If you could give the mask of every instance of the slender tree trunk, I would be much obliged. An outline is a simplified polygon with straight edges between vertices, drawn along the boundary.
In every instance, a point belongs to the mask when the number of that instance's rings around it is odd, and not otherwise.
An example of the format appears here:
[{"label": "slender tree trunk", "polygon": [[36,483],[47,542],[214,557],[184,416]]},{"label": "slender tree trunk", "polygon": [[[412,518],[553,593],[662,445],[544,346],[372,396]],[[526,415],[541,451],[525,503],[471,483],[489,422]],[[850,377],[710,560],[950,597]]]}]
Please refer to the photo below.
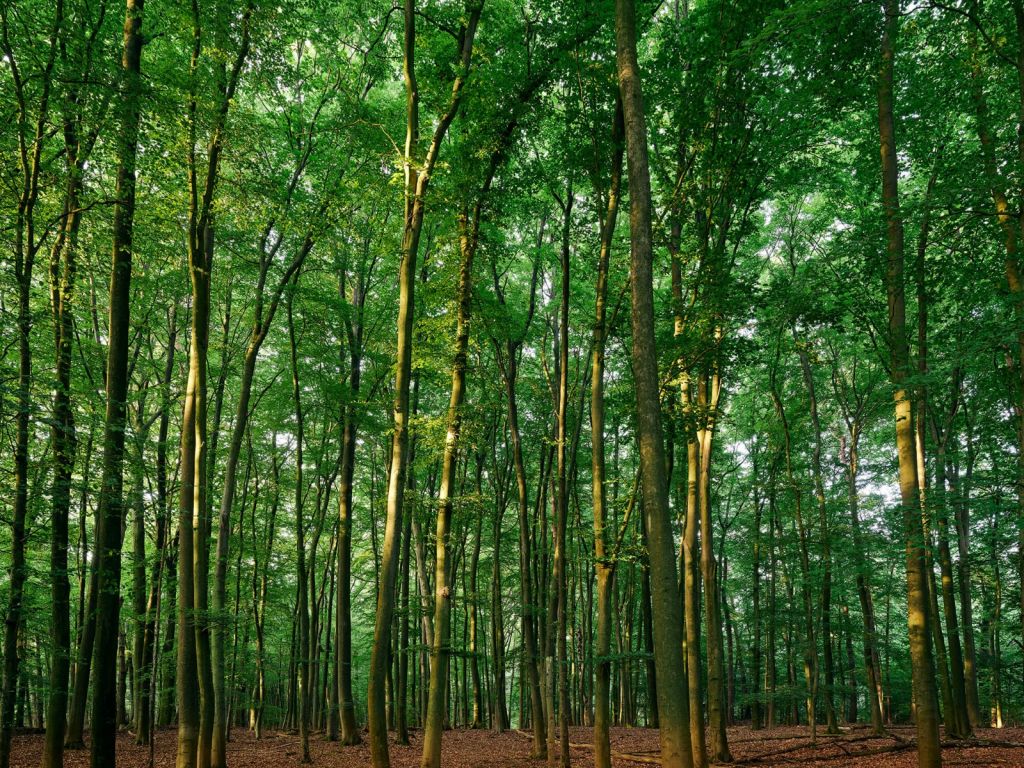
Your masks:
[{"label": "slender tree trunk", "polygon": [[1002,583],[999,555],[997,551],[996,519],[993,515],[992,522],[990,558],[993,565],[992,578],[992,594],[988,605],[987,630],[988,652],[990,660],[990,727],[999,729],[1003,727],[1003,707],[1001,646]]},{"label": "slender tree trunk", "polygon": [[473,290],[473,258],[476,250],[479,215],[479,204],[472,220],[464,208],[459,221],[461,259],[456,299],[458,308],[454,356],[438,502],[435,557],[435,587],[433,640],[431,648],[430,679],[421,768],[439,768],[441,764],[441,735],[443,729],[450,649],[448,645],[452,603],[452,583],[448,557],[455,479],[462,422],[462,407],[465,396],[469,341],[469,328]]},{"label": "slender tree trunk", "polygon": [[[142,662],[146,628],[147,587],[145,508],[143,469],[145,458],[145,444],[148,440],[148,428],[143,424],[145,417],[145,399],[139,401],[136,418],[135,461],[131,463],[132,499],[132,597],[131,602],[132,616],[129,625],[132,630],[131,658],[132,662],[132,717],[137,741],[140,737],[140,731],[142,703],[141,698],[146,687],[149,668]],[[140,743],[147,743],[144,738]]]},{"label": "slender tree trunk", "polygon": [[[266,676],[265,621],[268,599],[268,586],[270,565],[276,530],[276,518],[280,497],[280,472],[279,459],[276,449],[277,434],[273,432],[271,442],[271,470],[272,494],[265,539],[266,547],[261,564],[256,551],[256,536],[254,527],[253,534],[254,552],[253,587],[253,612],[255,635],[255,661],[256,677],[254,703],[254,730],[257,741],[263,737],[265,711],[268,698],[268,692]],[[255,514],[252,522],[255,527]]]},{"label": "slender tree trunk", "polygon": [[[56,368],[51,435],[53,450],[52,512],[50,566],[51,592],[51,628],[53,651],[49,673],[49,691],[46,710],[46,735],[44,743],[43,768],[62,768],[68,699],[68,686],[71,656],[70,585],[68,570],[69,521],[71,502],[71,489],[77,442],[71,395],[73,322],[72,310],[77,266],[78,232],[81,216],[79,208],[84,158],[80,158],[77,114],[64,120],[66,163],[68,175],[64,209],[65,220],[52,250],[50,269],[50,290],[54,329]],[[77,103],[77,93],[72,101]]]},{"label": "slender tree trunk", "polygon": [[297,343],[293,308],[294,294],[298,286],[297,274],[287,301],[287,313],[292,382],[292,395],[296,423],[295,476],[295,497],[294,502],[297,563],[297,600],[298,626],[297,647],[298,651],[297,668],[296,710],[301,746],[300,762],[304,764],[312,763],[309,747],[311,691],[310,686],[310,614],[304,510],[305,485],[303,471],[304,415],[299,377]]},{"label": "slender tree trunk", "polygon": [[882,198],[887,228],[887,263],[886,282],[888,299],[889,337],[896,423],[896,444],[899,462],[899,479],[906,539],[906,568],[908,603],[908,622],[918,745],[918,765],[922,768],[935,768],[941,765],[938,716],[935,705],[935,681],[932,651],[928,636],[929,627],[924,545],[921,539],[916,450],[911,402],[904,382],[909,372],[909,358],[906,334],[904,268],[904,233],[898,195],[898,164],[894,131],[893,79],[894,49],[899,13],[899,0],[885,0],[878,93],[879,130],[882,167]]},{"label": "slender tree trunk", "polygon": [[106,369],[107,401],[104,436],[103,473],[98,521],[96,578],[97,608],[91,725],[92,738],[90,760],[92,768],[112,768],[115,762],[115,743],[118,725],[116,708],[109,706],[117,687],[117,648],[119,631],[121,556],[124,509],[122,481],[128,385],[128,360],[134,213],[135,209],[135,174],[142,91],[140,68],[143,39],[141,31],[143,6],[142,0],[129,0],[124,23],[124,47],[122,60],[123,98],[113,231],[113,253],[110,282],[109,337]]},{"label": "slender tree trunk", "polygon": [[400,577],[401,603],[398,672],[398,693],[396,730],[398,744],[409,745],[408,713],[409,693],[409,660],[410,650],[409,645],[411,616],[410,611],[410,584],[412,549],[411,544],[411,512],[406,518],[402,540],[401,568]]},{"label": "slender tree trunk", "polygon": [[419,137],[419,96],[415,73],[415,0],[405,0],[404,72],[407,96],[407,127],[404,168],[406,197],[399,280],[399,311],[396,350],[397,361],[395,386],[394,425],[388,481],[386,525],[381,557],[381,580],[378,596],[375,628],[369,675],[368,707],[371,755],[374,768],[386,768],[390,765],[387,741],[387,724],[385,691],[393,614],[409,444],[409,395],[412,361],[412,330],[415,307],[416,264],[423,223],[425,197],[442,142],[460,106],[482,4],[474,1],[459,37],[459,65],[447,111],[440,117],[422,165],[415,158]]},{"label": "slender tree trunk", "polygon": [[[503,606],[504,597],[501,576],[501,550],[502,524],[508,498],[508,464],[505,463],[504,480],[499,480],[496,466],[494,470],[495,482],[500,483],[495,506],[492,533],[493,546],[492,553],[491,610],[490,614],[494,677],[493,690],[493,727],[498,734],[502,733],[510,727],[506,692],[505,667],[506,663]],[[496,452],[497,429],[493,437]]]},{"label": "slender tree trunk", "polygon": [[32,312],[31,300],[32,276],[35,256],[41,243],[36,239],[34,214],[39,195],[40,168],[47,123],[53,70],[64,20],[64,1],[57,0],[46,59],[39,72],[41,87],[36,118],[31,137],[26,91],[22,73],[9,42],[9,20],[6,6],[1,13],[3,53],[13,81],[16,104],[20,193],[14,224],[14,270],[18,291],[17,327],[19,356],[16,395],[13,500],[11,519],[11,555],[9,575],[9,595],[4,625],[2,680],[0,684],[0,768],[9,768],[11,741],[17,717],[21,653],[19,638],[21,633],[24,590],[26,579],[26,527],[28,508],[28,477],[33,365],[31,344]]},{"label": "slender tree trunk", "polygon": [[[751,730],[761,730],[764,726],[762,705],[763,695],[761,687],[762,645],[761,569],[762,547],[761,530],[762,526],[763,500],[760,494],[760,482],[757,470],[758,453],[754,452],[753,459],[752,477],[755,484],[753,501],[754,515],[752,537],[753,560],[752,577],[753,588],[752,601],[753,642],[751,652]],[[771,478],[768,484],[774,484],[776,466],[774,462],[770,472]]]},{"label": "slender tree trunk", "polygon": [[647,529],[654,625],[655,659],[658,682],[661,758],[662,768],[679,768],[693,766],[682,642],[682,621],[669,509],[661,419],[657,361],[654,344],[652,214],[647,138],[637,52],[635,7],[632,0],[616,0],[616,53],[618,77],[623,107],[630,199],[632,310],[633,343],[632,357],[637,407],[637,428],[643,492],[643,510]]},{"label": "slender tree trunk", "polygon": [[531,758],[543,760],[547,758],[546,733],[546,723],[543,712],[537,643],[537,593],[534,588],[536,581],[532,575],[534,561],[525,463],[523,455],[516,397],[517,363],[516,357],[519,352],[510,346],[503,371],[508,402],[509,430],[515,469],[518,499],[520,586],[522,606],[521,631],[524,656],[524,681],[529,690],[530,718],[533,739],[531,753]]},{"label": "slender tree trunk", "polygon": [[167,503],[167,485],[166,448],[169,429],[170,406],[169,402],[171,382],[174,374],[175,346],[177,336],[176,311],[173,307],[169,313],[169,334],[161,387],[160,415],[156,451],[156,557],[157,567],[146,599],[141,654],[137,664],[148,670],[140,681],[141,689],[138,693],[138,704],[136,742],[152,744],[154,724],[154,703],[158,695],[157,665],[157,629],[162,606],[161,598],[164,575],[169,569],[171,556],[167,546],[170,524]]},{"label": "slender tree trunk", "polygon": [[829,734],[835,734],[839,732],[834,699],[835,669],[832,647],[831,601],[832,581],[832,558],[828,516],[821,463],[822,445],[821,428],[814,376],[806,346],[800,345],[798,350],[802,373],[807,390],[814,438],[811,460],[815,499],[817,507],[821,542],[821,632],[823,640],[823,661],[825,669],[825,693],[826,729]]},{"label": "slender tree trunk", "polygon": [[[177,658],[174,652],[174,644],[176,640],[177,614],[177,587],[178,559],[180,555],[180,532],[175,534],[174,539],[167,552],[166,570],[167,578],[166,598],[168,602],[165,629],[163,633],[163,645],[159,656],[164,659],[155,726],[160,727],[170,726],[175,713],[177,670]],[[170,515],[170,509],[166,514]]]},{"label": "slender tree trunk", "polygon": [[722,614],[717,575],[718,565],[715,559],[710,487],[710,467],[721,383],[719,371],[702,373],[697,384],[699,410],[706,415],[704,424],[698,429],[697,438],[700,459],[698,489],[701,532],[701,568],[704,585],[705,620],[707,628],[708,679],[707,684],[709,726],[712,734],[711,755],[712,762],[731,762],[726,730],[727,715],[726,708]]},{"label": "slender tree trunk", "polygon": [[[686,516],[683,541],[684,589],[686,668],[688,682],[690,734],[695,768],[703,768],[707,763],[706,736],[702,698],[702,666],[700,650],[700,604],[701,586],[699,525],[699,499],[698,488],[699,466],[699,446],[694,432],[687,429],[687,491]],[[681,385],[684,413],[692,413],[689,377],[684,373]]]},{"label": "slender tree trunk", "polygon": [[366,293],[363,275],[359,274],[351,297],[355,318],[347,326],[349,345],[349,399],[344,408],[344,419],[342,439],[342,460],[340,473],[338,542],[337,549],[337,631],[336,644],[339,712],[340,716],[340,738],[342,745],[351,746],[361,742],[356,718],[352,684],[351,552],[353,480],[354,476],[358,410],[361,380],[362,354],[362,314]]},{"label": "slender tree trunk", "polygon": [[605,448],[604,381],[607,329],[607,288],[610,254],[619,205],[623,158],[623,121],[621,99],[617,99],[612,135],[613,152],[605,215],[602,222],[596,286],[595,317],[592,334],[591,391],[590,407],[592,462],[592,491],[595,565],[597,585],[597,622],[594,643],[595,669],[594,714],[594,760],[596,768],[611,768],[611,755],[609,732],[611,716],[610,707],[612,610],[612,586],[616,564],[617,547],[611,546],[608,534]]},{"label": "slender tree trunk", "polygon": [[[469,661],[472,683],[472,713],[471,728],[478,729],[484,727],[484,721],[486,716],[480,667],[480,659],[483,654],[481,650],[478,636],[479,614],[478,572],[483,528],[483,517],[482,510],[478,510],[473,545],[469,568],[468,614],[469,630]],[[477,452],[476,459],[475,484],[477,499],[484,500],[482,481],[484,455]]]},{"label": "slender tree trunk", "polygon": [[777,650],[776,634],[777,630],[777,543],[776,534],[778,527],[777,498],[778,489],[777,480],[777,473],[773,472],[770,477],[768,491],[769,518],[768,523],[769,589],[765,682],[766,708],[766,725],[770,728],[777,724],[776,705],[777,670],[776,662]]},{"label": "slender tree trunk", "polygon": [[[786,414],[777,377],[778,357],[770,373],[772,395],[783,430],[783,449],[786,467],[787,480],[793,494],[794,506],[794,521],[798,536],[800,553],[801,591],[804,625],[804,648],[803,663],[806,697],[806,714],[813,744],[817,737],[816,703],[818,673],[817,664],[817,645],[815,635],[813,599],[811,591],[811,577],[808,535],[803,515],[802,491],[793,469],[793,456],[790,424]],[[786,588],[791,590],[793,585],[789,581]]]},{"label": "slender tree trunk", "polygon": [[949,536],[945,440],[948,435],[948,430],[939,442],[935,458],[936,475],[935,497],[942,600],[950,658],[950,674],[954,708],[953,717],[955,729],[947,728],[947,733],[954,738],[968,738],[972,733],[968,714],[964,659],[960,638],[960,628],[957,614],[952,559],[949,541]]},{"label": "slender tree trunk", "polygon": [[979,727],[983,724],[978,691],[977,667],[971,586],[971,569],[969,559],[969,525],[970,481],[973,471],[973,441],[968,427],[967,443],[968,449],[968,463],[966,475],[961,483],[958,463],[954,461],[949,475],[952,502],[955,506],[955,523],[957,538],[957,572],[963,633],[964,672],[969,725]]},{"label": "slender tree trunk", "polygon": [[868,682],[868,698],[873,733],[881,734],[883,730],[884,695],[882,685],[869,566],[866,559],[859,513],[859,495],[858,486],[860,423],[856,420],[848,422],[849,440],[847,463],[848,500],[852,527],[857,590],[862,613],[863,629],[863,653],[866,677]]}]

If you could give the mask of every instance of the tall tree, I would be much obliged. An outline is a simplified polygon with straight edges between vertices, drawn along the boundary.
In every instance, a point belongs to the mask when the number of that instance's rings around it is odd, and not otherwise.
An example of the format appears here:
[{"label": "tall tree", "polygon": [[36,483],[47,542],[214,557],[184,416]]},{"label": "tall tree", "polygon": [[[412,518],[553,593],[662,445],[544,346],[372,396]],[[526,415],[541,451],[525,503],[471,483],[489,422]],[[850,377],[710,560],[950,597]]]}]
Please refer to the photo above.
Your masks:
[{"label": "tall tree", "polygon": [[895,135],[893,72],[900,10],[898,0],[885,0],[877,96],[882,178],[882,202],[886,225],[887,270],[885,279],[888,303],[888,335],[895,406],[896,444],[899,463],[899,484],[905,537],[908,620],[918,743],[918,765],[922,768],[934,768],[942,763],[934,668],[929,635],[929,611],[925,567],[925,544],[922,537],[917,463],[912,402],[905,382],[910,372],[906,322],[904,265],[904,229],[899,200],[897,145]]},{"label": "tall tree", "polygon": [[14,724],[21,652],[19,643],[26,576],[26,529],[29,489],[29,446],[32,399],[31,389],[33,368],[31,333],[33,316],[31,304],[32,273],[36,256],[44,241],[36,229],[36,210],[40,197],[40,182],[54,68],[64,20],[64,0],[57,0],[49,36],[47,52],[36,76],[40,82],[34,118],[31,112],[29,82],[32,72],[24,72],[12,44],[11,21],[7,2],[0,6],[0,41],[13,84],[15,101],[18,163],[17,186],[17,210],[15,215],[13,245],[14,275],[18,292],[17,332],[18,336],[17,411],[15,417],[13,508],[11,516],[11,548],[9,596],[5,621],[3,648],[3,671],[0,683],[0,768],[8,768]]},{"label": "tall tree", "polygon": [[204,25],[198,3],[192,7],[193,43],[190,62],[190,89],[188,99],[188,265],[192,303],[189,367],[181,430],[177,641],[178,741],[177,768],[222,768],[225,755],[212,750],[220,738],[214,739],[215,699],[208,606],[210,512],[207,495],[209,485],[207,412],[208,402],[207,379],[212,270],[213,266],[216,192],[220,175],[228,114],[250,49],[252,4],[248,3],[242,11],[240,40],[229,70],[226,59],[218,69],[219,88],[204,164],[198,153],[200,69],[203,55]]},{"label": "tall tree", "polygon": [[636,14],[633,0],[615,0],[615,19],[617,71],[622,100],[630,202],[632,326],[633,332],[632,357],[643,498],[642,507],[647,529],[652,598],[662,766],[677,768],[692,765],[686,680],[683,661],[680,604],[669,510],[659,392],[657,358],[654,351],[652,212],[646,126],[637,51]]},{"label": "tall tree", "polygon": [[419,160],[419,98],[415,62],[416,39],[415,28],[416,11],[415,0],[406,0],[404,10],[405,26],[403,56],[403,70],[406,87],[406,136],[403,161],[405,198],[404,222],[399,271],[399,299],[393,435],[388,479],[386,524],[381,556],[381,575],[369,675],[368,714],[371,755],[375,768],[387,768],[390,764],[388,748],[385,691],[397,579],[409,440],[409,396],[413,342],[412,327],[415,310],[415,286],[417,261],[425,211],[425,198],[444,138],[460,107],[471,60],[474,40],[483,4],[478,0],[469,5],[458,36],[457,68],[448,105],[438,120],[423,160]]},{"label": "tall tree", "polygon": [[612,582],[616,568],[617,545],[611,545],[608,533],[605,442],[604,384],[606,345],[609,321],[607,307],[609,263],[620,197],[623,156],[621,99],[617,99],[612,134],[613,151],[604,215],[600,225],[600,240],[596,281],[595,316],[592,334],[590,412],[592,457],[592,484],[595,566],[597,578],[597,623],[594,644],[595,666],[594,727],[594,756],[596,768],[611,768],[611,757],[609,730],[611,717],[610,704],[612,609]]}]

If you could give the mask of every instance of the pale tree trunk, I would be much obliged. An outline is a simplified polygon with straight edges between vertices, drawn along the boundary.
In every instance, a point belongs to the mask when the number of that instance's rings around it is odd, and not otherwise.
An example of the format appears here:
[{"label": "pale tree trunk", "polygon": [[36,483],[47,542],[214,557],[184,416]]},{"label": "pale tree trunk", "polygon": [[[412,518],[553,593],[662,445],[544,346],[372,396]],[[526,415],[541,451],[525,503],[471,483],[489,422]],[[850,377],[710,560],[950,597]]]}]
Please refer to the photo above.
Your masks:
[{"label": "pale tree trunk", "polygon": [[[699,446],[694,429],[688,427],[685,431],[686,439],[686,483],[685,488],[686,508],[680,558],[682,595],[685,628],[684,643],[684,660],[688,684],[689,725],[693,764],[697,768],[704,768],[707,762],[705,725],[701,694],[700,609],[701,572],[699,565]],[[672,257],[671,273],[674,310],[674,333],[678,337],[685,332],[685,311],[679,248],[682,227],[676,216],[672,222],[668,248]],[[680,402],[683,415],[687,422],[694,417],[690,379],[684,360],[680,362]]]},{"label": "pale tree trunk", "polygon": [[[483,527],[483,514],[478,511],[475,529],[473,548],[470,560],[468,600],[469,644],[468,652],[472,683],[472,710],[470,726],[475,729],[483,728],[486,716],[480,666],[480,657],[486,654],[481,652],[479,640],[479,606],[478,579]],[[484,500],[482,481],[484,454],[478,451],[476,457],[475,486],[477,499]]]},{"label": "pale tree trunk", "polygon": [[[570,760],[568,737],[568,705],[566,635],[566,530],[568,514],[567,461],[568,356],[570,272],[570,246],[569,237],[574,198],[571,180],[567,186],[563,210],[560,262],[561,270],[561,296],[558,326],[558,346],[556,428],[555,448],[557,468],[553,483],[552,577],[547,631],[548,705],[548,764],[568,768]],[[557,759],[552,750],[556,727],[558,732],[559,752]],[[558,700],[556,704],[555,697],[556,685]]]},{"label": "pale tree trunk", "polygon": [[[759,730],[764,727],[763,706],[763,691],[761,686],[762,644],[761,570],[762,564],[762,523],[764,500],[761,494],[760,480],[758,476],[758,461],[759,453],[756,448],[753,454],[752,477],[755,483],[753,500],[754,514],[752,537],[753,562],[752,573],[752,604],[753,639],[751,653],[751,730]],[[774,461],[770,473],[772,483],[774,483],[776,465]]]},{"label": "pale tree trunk", "polygon": [[253,624],[255,632],[255,662],[256,677],[254,689],[253,719],[253,730],[257,740],[262,738],[264,730],[264,716],[268,695],[266,675],[265,622],[268,598],[269,571],[276,531],[276,516],[279,505],[280,493],[279,477],[280,473],[279,459],[276,447],[277,436],[276,432],[271,435],[271,501],[265,537],[265,551],[261,562],[258,549],[255,525],[256,515],[252,518],[253,532],[254,564],[252,576],[252,592]]},{"label": "pale tree trunk", "polygon": [[497,426],[492,431],[492,475],[495,484],[496,498],[492,531],[492,573],[490,617],[491,627],[491,641],[493,652],[493,728],[499,735],[510,727],[506,694],[505,662],[505,637],[502,581],[501,576],[501,544],[503,519],[507,507],[510,475],[509,457],[506,451],[503,467],[499,470],[496,456],[497,452]]},{"label": "pale tree trunk", "polygon": [[969,559],[969,516],[970,490],[974,461],[972,423],[968,418],[966,427],[967,465],[962,483],[961,481],[958,461],[954,460],[948,476],[955,506],[955,523],[957,538],[957,571],[963,632],[964,672],[969,723],[973,727],[980,727],[983,723],[979,698],[971,585],[971,569]]},{"label": "pale tree trunk", "polygon": [[[698,497],[700,514],[701,544],[700,562],[704,586],[705,619],[707,631],[708,680],[707,685],[709,726],[711,731],[711,758],[713,762],[731,762],[726,730],[727,723],[721,600],[718,585],[717,564],[714,552],[713,526],[711,514],[710,468],[721,385],[720,373],[716,369],[700,374],[697,383],[697,403],[699,411],[706,415],[697,432],[699,451]],[[716,331],[715,345],[720,339],[720,331]]]},{"label": "pale tree trunk", "polygon": [[[816,704],[818,671],[817,666],[817,648],[815,636],[813,600],[811,590],[811,576],[808,535],[803,515],[802,490],[793,470],[793,456],[790,425],[782,399],[783,395],[778,379],[778,348],[770,373],[771,393],[783,432],[783,449],[787,480],[793,494],[795,519],[800,551],[801,593],[804,624],[804,646],[803,663],[806,699],[805,709],[813,744],[817,739]],[[792,590],[791,582],[786,586]]]}]

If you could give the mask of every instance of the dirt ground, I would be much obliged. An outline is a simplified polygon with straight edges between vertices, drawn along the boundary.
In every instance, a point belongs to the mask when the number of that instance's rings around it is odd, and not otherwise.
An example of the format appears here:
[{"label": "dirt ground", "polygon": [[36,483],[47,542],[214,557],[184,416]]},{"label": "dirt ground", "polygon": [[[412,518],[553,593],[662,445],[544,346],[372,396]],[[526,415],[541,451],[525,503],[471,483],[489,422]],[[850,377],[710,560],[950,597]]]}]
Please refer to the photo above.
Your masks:
[{"label": "dirt ground", "polygon": [[[735,764],[770,768],[776,766],[832,766],[839,768],[916,768],[912,728],[897,728],[884,738],[872,737],[865,728],[847,729],[837,737],[819,733],[818,744],[812,746],[805,728],[781,728],[753,732],[742,726],[730,729],[729,736]],[[517,731],[498,735],[488,731],[456,730],[444,735],[442,764],[447,768],[477,767],[510,768],[544,765],[529,758],[529,735]],[[948,744],[944,750],[944,765],[983,768],[990,766],[1024,768],[1024,728],[998,730],[979,730],[974,741]],[[243,730],[235,730],[228,754],[230,768],[288,768],[299,765],[300,749],[297,735],[272,732],[259,742]],[[617,768],[638,768],[659,763],[657,730],[616,728],[612,732],[613,765]],[[315,736],[310,741],[315,766],[327,768],[369,768],[370,760],[366,744],[346,749]],[[41,733],[15,735],[11,760],[13,768],[38,768],[44,743]],[[130,734],[121,735],[118,745],[118,768],[148,768],[148,748],[136,746]],[[593,768],[590,728],[571,728],[572,766]],[[419,768],[421,733],[412,732],[410,746],[391,745],[392,768]],[[154,768],[174,768],[176,731],[164,730],[157,735]],[[88,751],[66,752],[66,768],[88,768]]]}]

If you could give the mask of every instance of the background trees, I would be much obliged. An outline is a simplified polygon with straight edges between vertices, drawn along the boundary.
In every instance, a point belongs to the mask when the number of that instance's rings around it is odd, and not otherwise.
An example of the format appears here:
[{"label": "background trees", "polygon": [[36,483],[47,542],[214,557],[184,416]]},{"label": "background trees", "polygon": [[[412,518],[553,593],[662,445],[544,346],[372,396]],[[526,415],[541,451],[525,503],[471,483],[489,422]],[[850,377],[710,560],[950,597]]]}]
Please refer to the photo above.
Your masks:
[{"label": "background trees", "polygon": [[[952,737],[1021,717],[1021,326],[1017,244],[1021,217],[1019,15],[1013,2],[852,5],[833,1],[724,3],[471,2],[148,5],[141,37],[110,2],[2,2],[0,225],[0,471],[5,487],[0,549],[5,626],[0,761],[16,726],[47,725],[49,764],[58,765],[66,710],[68,747],[79,748],[103,711],[147,741],[156,726],[179,725],[179,765],[224,765],[231,728],[289,728],[354,744],[368,722],[378,764],[386,763],[386,732],[431,724],[424,765],[436,765],[445,726],[531,729],[535,756],[567,761],[566,724],[593,724],[602,762],[608,724],[659,725],[680,764],[729,759],[728,725],[871,723],[874,730],[934,711]],[[650,324],[628,322],[639,307],[629,271],[645,211],[650,218]],[[615,20],[635,23],[636,58],[616,56]],[[131,269],[131,283],[106,286],[112,242]],[[882,195],[880,116],[899,193]],[[894,382],[901,385],[901,475],[890,418]],[[676,632],[685,654],[671,673],[663,651]],[[644,99],[620,96],[638,70]],[[649,201],[638,168],[642,148],[648,156]],[[919,598],[906,610],[907,563]],[[102,762],[111,742],[92,738]]]}]

